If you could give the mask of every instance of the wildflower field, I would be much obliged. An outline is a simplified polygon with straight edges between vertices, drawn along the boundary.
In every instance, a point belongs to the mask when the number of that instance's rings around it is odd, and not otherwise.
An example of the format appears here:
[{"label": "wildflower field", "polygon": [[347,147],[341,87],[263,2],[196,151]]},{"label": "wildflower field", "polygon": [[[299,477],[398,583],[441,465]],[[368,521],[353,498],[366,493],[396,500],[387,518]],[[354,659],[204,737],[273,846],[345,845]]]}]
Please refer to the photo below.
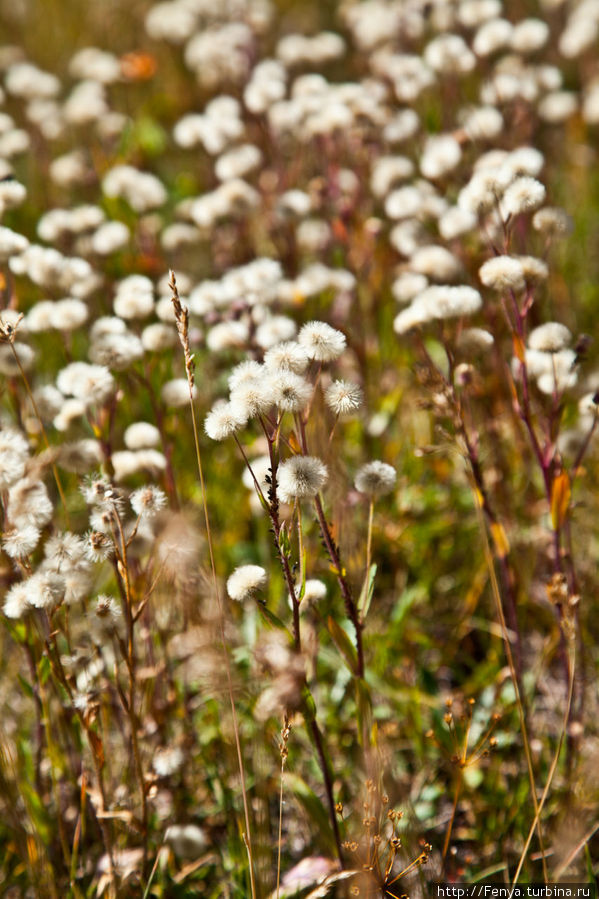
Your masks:
[{"label": "wildflower field", "polygon": [[0,896],[144,898],[436,897],[435,884],[596,884],[599,871],[598,514],[599,289],[599,0],[102,0],[0,0]]}]

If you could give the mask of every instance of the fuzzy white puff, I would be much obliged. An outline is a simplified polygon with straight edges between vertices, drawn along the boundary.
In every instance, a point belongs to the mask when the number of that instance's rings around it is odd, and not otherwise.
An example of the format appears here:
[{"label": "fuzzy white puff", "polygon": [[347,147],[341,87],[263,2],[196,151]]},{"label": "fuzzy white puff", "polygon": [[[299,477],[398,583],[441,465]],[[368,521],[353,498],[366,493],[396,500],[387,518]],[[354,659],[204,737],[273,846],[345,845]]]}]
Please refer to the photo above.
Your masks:
[{"label": "fuzzy white puff", "polygon": [[8,428],[0,432],[0,488],[6,488],[20,479],[24,473],[29,452],[27,440],[18,430]]},{"label": "fuzzy white puff", "polygon": [[356,411],[360,408],[363,398],[362,392],[359,386],[353,383],[342,380],[335,380],[326,388],[325,395],[325,401],[329,408],[337,415],[346,415]]},{"label": "fuzzy white puff", "polygon": [[242,427],[247,423],[247,415],[235,407],[233,403],[226,403],[221,401],[216,403],[205,419],[204,427],[207,435],[213,440],[219,441],[223,440]]},{"label": "fuzzy white puff", "polygon": [[389,492],[393,489],[396,479],[396,471],[392,466],[379,460],[375,460],[364,465],[359,469],[356,475],[355,482],[356,489],[360,492],[372,496],[379,496]]},{"label": "fuzzy white puff", "polygon": [[130,497],[130,503],[134,511],[138,516],[153,517],[162,509],[167,505],[167,498],[163,491],[153,485],[147,485],[133,492]]},{"label": "fuzzy white puff", "polygon": [[128,426],[124,434],[124,441],[127,448],[133,450],[157,446],[161,441],[160,431],[153,424],[142,421],[138,421]]},{"label": "fuzzy white puff", "polygon": [[528,345],[531,349],[547,353],[555,353],[563,349],[569,345],[572,339],[571,331],[564,325],[557,322],[548,322],[539,326],[531,331],[528,341]]},{"label": "fuzzy white puff", "polygon": [[273,375],[269,380],[270,388],[277,406],[281,411],[296,412],[302,411],[308,403],[312,395],[312,384],[301,376],[291,371],[282,370]]},{"label": "fuzzy white puff", "polygon": [[294,499],[310,498],[316,495],[328,479],[328,470],[324,463],[318,458],[309,456],[294,456],[281,464],[277,473],[279,498],[284,502],[292,503]]},{"label": "fuzzy white puff", "polygon": [[535,178],[525,175],[515,179],[507,188],[501,201],[501,205],[504,215],[514,216],[519,214],[536,210],[541,206],[545,199],[546,192],[543,184]]},{"label": "fuzzy white puff", "polygon": [[259,589],[263,587],[267,581],[267,573],[265,569],[257,565],[246,565],[236,568],[227,580],[227,593],[231,599],[241,602],[250,597]]},{"label": "fuzzy white puff", "polygon": [[312,321],[303,326],[298,336],[298,341],[305,349],[309,357],[317,361],[325,362],[337,359],[344,351],[346,344],[346,339],[343,334],[326,323],[321,321]]},{"label": "fuzzy white puff", "polygon": [[525,284],[524,271],[521,262],[516,258],[505,255],[501,255],[485,261],[479,270],[479,275],[483,284],[496,290],[502,291],[511,289],[517,291],[524,289]]}]

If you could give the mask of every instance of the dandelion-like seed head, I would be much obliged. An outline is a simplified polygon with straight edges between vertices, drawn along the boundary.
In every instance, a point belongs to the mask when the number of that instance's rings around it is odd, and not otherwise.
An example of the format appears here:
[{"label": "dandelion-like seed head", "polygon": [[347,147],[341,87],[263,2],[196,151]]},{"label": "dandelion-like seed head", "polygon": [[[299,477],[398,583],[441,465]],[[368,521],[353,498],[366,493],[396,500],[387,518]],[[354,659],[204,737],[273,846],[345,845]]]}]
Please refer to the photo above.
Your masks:
[{"label": "dandelion-like seed head", "polygon": [[265,586],[267,579],[267,572],[263,567],[256,565],[245,565],[236,568],[227,581],[227,592],[230,598],[238,602],[242,602],[251,597],[260,589]]},{"label": "dandelion-like seed head", "polygon": [[288,370],[296,374],[303,374],[309,363],[309,358],[305,347],[296,341],[284,341],[267,350],[264,356],[264,364],[271,371]]},{"label": "dandelion-like seed head", "polygon": [[229,390],[233,391],[247,383],[254,381],[263,374],[263,368],[260,363],[253,360],[247,360],[236,365],[229,375],[228,382]]},{"label": "dandelion-like seed head", "polygon": [[241,416],[247,420],[265,414],[271,407],[273,403],[272,391],[270,381],[261,370],[259,376],[245,380],[231,391],[230,404],[237,412]]},{"label": "dandelion-like seed head", "polygon": [[5,531],[2,541],[2,548],[7,555],[14,559],[24,559],[34,550],[38,543],[41,535],[39,529],[30,524],[26,524],[18,528],[12,528]]},{"label": "dandelion-like seed head", "polygon": [[[301,602],[301,610],[306,611],[309,607],[323,599],[327,593],[327,586],[321,579],[306,579],[304,587],[304,593]],[[300,585],[296,589],[296,593],[299,598]]]},{"label": "dandelion-like seed head", "polygon": [[28,582],[24,581],[13,585],[6,594],[3,608],[3,612],[6,617],[12,619],[18,619],[23,617],[31,608],[31,604],[29,600],[29,591]]},{"label": "dandelion-like seed head", "polygon": [[332,361],[338,358],[346,348],[346,339],[343,334],[326,323],[321,321],[313,321],[304,325],[298,334],[298,341],[311,359],[322,362]]},{"label": "dandelion-like seed head", "polygon": [[506,189],[501,202],[502,209],[506,215],[514,216],[538,209],[544,201],[546,193],[544,185],[535,178],[528,176],[522,176],[515,179]]},{"label": "dandelion-like seed head", "polygon": [[515,258],[504,254],[485,261],[478,272],[482,283],[486,286],[498,291],[512,290],[517,291],[523,290],[525,286],[524,270],[521,262]]},{"label": "dandelion-like seed head", "polygon": [[154,485],[148,485],[133,492],[130,497],[130,503],[133,510],[138,516],[146,518],[151,518],[158,514],[167,504],[167,498],[164,492]]},{"label": "dandelion-like seed head", "polygon": [[363,396],[361,388],[354,383],[342,380],[335,380],[329,385],[325,391],[325,402],[335,415],[349,415],[357,411],[363,403]]},{"label": "dandelion-like seed head", "polygon": [[227,402],[219,401],[208,414],[205,420],[204,426],[206,434],[213,440],[218,441],[222,441],[241,428],[247,423],[247,415],[244,410],[232,402]]},{"label": "dandelion-like seed head", "polygon": [[101,594],[97,597],[94,611],[95,619],[103,626],[109,629],[113,628],[119,624],[122,619],[122,609],[113,597],[105,594]]},{"label": "dandelion-like seed head", "polygon": [[365,464],[358,470],[355,480],[355,487],[359,492],[373,497],[383,495],[392,491],[395,484],[397,475],[395,469],[390,465],[381,461],[376,460]]},{"label": "dandelion-like seed head", "polygon": [[277,472],[279,496],[283,502],[290,503],[297,499],[313,498],[321,489],[327,481],[328,473],[326,465],[319,458],[308,456],[294,456],[282,463]]},{"label": "dandelion-like seed head", "polygon": [[103,561],[109,557],[114,549],[112,541],[106,533],[96,530],[91,530],[86,537],[86,556],[90,561],[95,562]]},{"label": "dandelion-like seed head", "polygon": [[184,756],[180,747],[176,746],[170,746],[158,749],[152,761],[152,766],[159,777],[167,777],[177,772],[182,767],[184,760]]},{"label": "dandelion-like seed head", "polygon": [[305,408],[310,400],[313,388],[311,383],[301,376],[289,370],[282,370],[273,374],[270,379],[272,395],[277,406],[282,412],[300,412]]},{"label": "dandelion-like seed head", "polygon": [[569,346],[572,339],[571,331],[564,325],[557,322],[548,322],[533,329],[530,333],[528,341],[528,345],[531,349],[545,353],[555,353]]}]

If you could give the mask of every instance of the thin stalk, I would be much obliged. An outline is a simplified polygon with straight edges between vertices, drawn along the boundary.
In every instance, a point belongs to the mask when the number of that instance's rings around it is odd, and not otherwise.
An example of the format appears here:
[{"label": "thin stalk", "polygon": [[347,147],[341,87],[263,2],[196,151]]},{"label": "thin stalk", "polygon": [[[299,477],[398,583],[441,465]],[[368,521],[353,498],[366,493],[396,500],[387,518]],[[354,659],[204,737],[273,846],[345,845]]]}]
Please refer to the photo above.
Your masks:
[{"label": "thin stalk", "polygon": [[327,552],[334,567],[337,579],[343,598],[346,612],[354,627],[356,635],[357,665],[356,675],[360,678],[364,678],[365,668],[362,635],[363,626],[360,621],[359,614],[344,573],[338,549],[333,539],[325,516],[320,498],[318,494],[314,499],[315,506],[323,539]]},{"label": "thin stalk", "polygon": [[289,738],[290,728],[288,717],[285,715],[283,728],[281,732],[281,740],[280,747],[281,760],[280,781],[279,804],[278,836],[277,845],[277,867],[276,890],[276,899],[279,899],[280,895],[281,852],[282,846],[282,830],[283,808],[284,774],[285,765],[288,757],[287,743]]},{"label": "thin stalk", "polygon": [[[97,742],[92,735],[91,729],[82,711],[76,707],[73,701],[73,694],[64,670],[57,645],[55,635],[48,643],[48,654],[52,667],[53,672],[69,697],[71,704],[75,709],[81,725],[86,735],[90,749],[99,790],[102,801],[102,813],[108,808],[107,796],[103,777],[102,764],[97,754]],[[116,887],[116,875],[111,831],[103,815],[99,814],[97,818],[108,860],[109,888],[109,899],[115,899],[117,894]]]},{"label": "thin stalk", "polygon": [[535,825],[537,832],[545,882],[548,882],[548,873],[546,864],[543,834],[539,814],[539,805],[536,793],[536,787],[525,711],[519,685],[519,680],[514,662],[496,574],[486,529],[484,522],[480,499],[475,492],[477,516],[483,540],[483,548],[489,572],[497,613],[502,631],[505,650],[515,695],[528,773],[531,796],[535,811]]},{"label": "thin stalk", "polygon": [[230,702],[237,757],[239,769],[246,831],[242,836],[247,851],[252,899],[257,897],[253,860],[249,807],[239,729],[233,691],[232,675],[224,628],[224,611],[218,583],[204,476],[195,410],[193,399],[194,375],[194,363],[190,348],[188,334],[188,310],[180,303],[174,271],[171,271],[170,285],[177,324],[177,328],[185,357],[185,365],[189,390],[189,402],[191,412],[195,451],[201,491],[206,533],[214,592],[219,612],[218,623],[224,659],[228,693]]},{"label": "thin stalk", "polygon": [[[263,422],[262,423],[263,429],[267,438],[271,465],[271,480],[270,501],[265,500],[265,507],[268,511],[269,518],[271,522],[275,546],[283,572],[289,598],[292,605],[293,621],[293,632],[294,646],[297,651],[301,651],[301,642],[299,604],[297,599],[294,578],[289,564],[289,560],[281,545],[280,537],[282,528],[278,512],[278,500],[276,492],[276,463],[272,438],[269,434]],[[233,435],[236,443],[243,457],[251,471],[247,457],[240,442],[237,437]],[[263,494],[254,478],[255,483],[261,497],[264,498]]]},{"label": "thin stalk", "polygon": [[323,774],[331,822],[338,856],[341,868],[344,869],[344,861],[333,792],[332,777],[329,763],[324,746],[321,733],[314,715],[310,715],[310,728],[314,741]]},{"label": "thin stalk", "polygon": [[127,645],[128,695],[126,710],[129,719],[132,751],[137,778],[139,786],[142,812],[143,844],[143,869],[145,870],[147,862],[148,840],[148,813],[146,792],[142,761],[137,734],[137,723],[135,711],[136,692],[135,688],[136,672],[136,661],[134,647],[134,629],[135,623],[133,613],[127,554],[127,546],[121,520],[116,507],[114,507],[114,517],[116,521],[120,540],[120,556],[118,570],[124,587],[127,629]]},{"label": "thin stalk", "polygon": [[366,560],[366,570],[365,574],[366,582],[368,581],[371,563],[371,554],[372,540],[373,526],[374,504],[374,498],[371,498],[369,505],[368,532],[367,535]]},{"label": "thin stalk", "polygon": [[456,814],[460,794],[463,781],[463,768],[460,766],[455,786],[452,810],[447,829],[444,841],[442,853],[442,862],[445,863],[446,858],[449,847],[451,835]]},{"label": "thin stalk", "polygon": [[[541,799],[535,811],[535,816],[530,828],[511,887],[515,886],[518,881],[535,829],[540,820],[540,816],[549,792],[552,781],[558,764],[563,744],[567,731],[573,694],[575,663],[575,651],[574,644],[572,644],[572,654],[570,659],[569,672],[570,678],[568,698],[564,714],[563,722],[557,747],[555,752]],[[544,865],[544,873],[548,883],[547,874]]]}]

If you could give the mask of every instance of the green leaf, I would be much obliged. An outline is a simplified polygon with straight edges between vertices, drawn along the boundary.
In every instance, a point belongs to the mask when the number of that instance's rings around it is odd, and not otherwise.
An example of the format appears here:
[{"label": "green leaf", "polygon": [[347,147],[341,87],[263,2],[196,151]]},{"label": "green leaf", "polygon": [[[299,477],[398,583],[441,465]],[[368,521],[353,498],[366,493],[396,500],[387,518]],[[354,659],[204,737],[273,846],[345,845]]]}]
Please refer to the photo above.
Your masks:
[{"label": "green leaf", "polygon": [[260,613],[265,620],[278,629],[286,631],[288,630],[284,622],[276,615],[272,612],[262,603],[258,601],[256,605]]},{"label": "green leaf", "polygon": [[357,653],[346,631],[330,616],[327,618],[327,628],[331,637],[354,675],[357,673],[358,667]]},{"label": "green leaf", "polygon": [[307,556],[305,546],[302,553],[302,575],[300,588],[298,596],[298,602],[301,602],[305,594],[306,580],[306,564]]},{"label": "green leaf", "polygon": [[360,617],[360,621],[364,621],[366,617],[372,600],[375,578],[377,570],[377,565],[373,563],[366,574],[357,605],[358,612]]},{"label": "green leaf", "polygon": [[43,686],[47,681],[50,676],[51,672],[51,665],[48,658],[45,654],[40,660],[38,664],[38,674],[40,682]]},{"label": "green leaf", "polygon": [[283,556],[288,557],[290,553],[290,545],[289,538],[285,524],[283,524],[279,532],[279,536],[278,543],[280,551]]},{"label": "green leaf", "polygon": [[365,746],[369,744],[370,740],[374,736],[372,732],[373,721],[372,716],[372,701],[369,687],[363,678],[356,678],[355,680],[358,727],[358,734],[361,745]]},{"label": "green leaf", "polygon": [[34,694],[32,686],[20,673],[17,676],[23,690],[28,697],[32,698]]}]

